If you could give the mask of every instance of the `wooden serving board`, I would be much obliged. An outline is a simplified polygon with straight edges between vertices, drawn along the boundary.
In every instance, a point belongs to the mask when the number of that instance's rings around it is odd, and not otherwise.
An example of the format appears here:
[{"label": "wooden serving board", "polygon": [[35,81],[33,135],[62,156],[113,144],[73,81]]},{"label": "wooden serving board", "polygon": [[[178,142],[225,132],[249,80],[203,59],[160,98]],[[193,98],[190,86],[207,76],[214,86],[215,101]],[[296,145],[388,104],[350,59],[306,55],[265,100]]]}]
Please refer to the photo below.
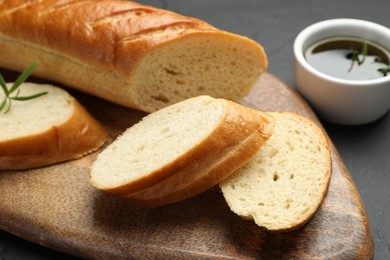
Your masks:
[{"label": "wooden serving board", "polygon": [[[373,257],[373,241],[364,208],[358,192],[336,149],[332,144],[333,173],[328,193],[321,207],[310,222],[300,230],[284,234],[269,234],[251,222],[243,220],[229,210],[220,192],[215,189],[183,202],[158,208],[151,209],[135,206],[123,200],[100,192],[89,185],[89,167],[96,155],[95,153],[78,160],[43,168],[19,172],[6,171],[0,172],[0,228],[22,238],[53,249],[84,258],[103,259],[265,259],[278,258],[369,259]],[[259,79],[251,93],[240,102],[244,105],[266,111],[291,111],[307,117],[319,124],[317,118],[303,99],[276,77],[265,73]],[[113,138],[143,117],[143,113],[128,109],[76,92],[72,92],[109,130]]]}]

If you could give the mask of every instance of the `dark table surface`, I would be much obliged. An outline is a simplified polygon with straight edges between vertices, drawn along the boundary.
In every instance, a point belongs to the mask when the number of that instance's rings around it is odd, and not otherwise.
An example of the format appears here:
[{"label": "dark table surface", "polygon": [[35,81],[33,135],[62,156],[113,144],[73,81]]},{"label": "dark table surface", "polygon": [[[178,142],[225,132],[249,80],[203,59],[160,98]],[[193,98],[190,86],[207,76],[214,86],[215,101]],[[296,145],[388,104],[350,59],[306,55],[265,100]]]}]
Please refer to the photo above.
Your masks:
[{"label": "dark table surface", "polygon": [[[384,0],[279,0],[188,0],[184,1],[154,0],[140,0],[138,2],[174,11],[182,14],[199,18],[204,20],[219,28],[249,37],[261,43],[267,52],[269,60],[269,72],[275,75],[292,87],[296,88],[293,72],[293,43],[297,34],[307,26],[319,21],[334,18],[354,18],[372,21],[390,27],[390,0]],[[343,126],[322,122],[344,161],[359,191],[367,212],[375,245],[375,254],[374,259],[390,259],[390,124],[390,116],[388,113],[385,117],[373,123],[361,126]],[[73,259],[73,257],[56,252],[16,237],[0,230],[0,260],[23,259]]]}]

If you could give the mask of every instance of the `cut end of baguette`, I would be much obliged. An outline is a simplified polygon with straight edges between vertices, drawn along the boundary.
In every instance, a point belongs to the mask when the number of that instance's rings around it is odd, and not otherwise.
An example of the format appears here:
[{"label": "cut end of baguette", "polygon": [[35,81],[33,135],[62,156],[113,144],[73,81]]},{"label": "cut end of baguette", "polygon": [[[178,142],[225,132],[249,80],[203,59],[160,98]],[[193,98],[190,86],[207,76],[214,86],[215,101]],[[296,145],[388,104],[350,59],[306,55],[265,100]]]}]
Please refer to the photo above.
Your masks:
[{"label": "cut end of baguette", "polygon": [[283,232],[295,230],[303,226],[314,214],[320,205],[327,191],[331,174],[331,159],[327,139],[319,128],[312,122],[298,115],[285,112],[286,113],[270,113],[276,119],[275,131],[268,141],[262,146],[254,158],[230,176],[224,181],[220,183],[220,187],[229,206],[233,212],[246,219],[253,220],[258,225],[271,232]]},{"label": "cut end of baguette", "polygon": [[[47,94],[32,100],[24,101],[12,101],[12,106],[8,112],[0,114],[0,125],[3,126],[0,132],[0,170],[8,170],[25,169],[38,167],[78,158],[95,150],[102,146],[105,142],[107,137],[107,133],[101,124],[94,119],[76,100],[63,89],[49,85],[30,83],[24,83],[18,88],[20,96],[27,96],[43,92],[49,92]],[[0,93],[0,99],[4,98],[4,93]]]},{"label": "cut end of baguette", "polygon": [[263,48],[255,42],[247,38],[225,32],[209,30],[195,33],[191,33],[160,45],[159,47],[151,50],[142,60],[133,73],[132,83],[134,83],[140,106],[146,111],[153,111],[188,98],[204,95],[236,101],[243,97],[249,92],[261,73],[267,69],[267,59]]}]

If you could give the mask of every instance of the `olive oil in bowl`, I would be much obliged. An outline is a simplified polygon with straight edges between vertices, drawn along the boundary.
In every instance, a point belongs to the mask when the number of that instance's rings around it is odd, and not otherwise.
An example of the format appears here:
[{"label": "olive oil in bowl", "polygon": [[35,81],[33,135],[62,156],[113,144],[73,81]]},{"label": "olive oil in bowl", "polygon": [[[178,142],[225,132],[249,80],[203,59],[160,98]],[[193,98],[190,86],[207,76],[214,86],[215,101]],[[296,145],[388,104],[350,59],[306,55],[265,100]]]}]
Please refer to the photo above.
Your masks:
[{"label": "olive oil in bowl", "polygon": [[346,80],[370,80],[384,77],[390,74],[390,66],[389,68],[390,56],[388,50],[381,46],[373,42],[362,39],[349,37],[334,37],[323,40],[312,45],[304,52],[305,58],[310,65],[319,71],[330,76]]}]

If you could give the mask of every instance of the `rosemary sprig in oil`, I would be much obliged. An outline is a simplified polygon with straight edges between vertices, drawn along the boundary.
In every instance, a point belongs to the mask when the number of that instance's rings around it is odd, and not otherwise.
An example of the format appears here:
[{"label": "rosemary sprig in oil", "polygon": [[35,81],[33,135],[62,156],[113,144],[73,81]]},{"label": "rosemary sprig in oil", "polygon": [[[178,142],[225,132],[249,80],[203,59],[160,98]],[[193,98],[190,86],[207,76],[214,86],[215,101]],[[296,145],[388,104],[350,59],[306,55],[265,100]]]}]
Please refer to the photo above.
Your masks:
[{"label": "rosemary sprig in oil", "polygon": [[383,76],[387,76],[388,74],[389,72],[390,74],[390,65],[389,65],[386,67],[378,69],[379,72],[383,74]]},{"label": "rosemary sprig in oil", "polygon": [[[20,92],[19,88],[24,81],[29,77],[38,65],[38,61],[34,61],[30,66],[25,69],[22,73],[15,81],[11,86],[8,90],[8,88],[4,79],[2,75],[0,73],[0,85],[4,93],[4,99],[1,101],[0,106],[0,112],[3,112],[5,114],[9,112],[11,108],[12,104],[12,101],[25,101],[37,98],[44,95],[48,94],[48,92],[46,91],[27,96],[19,96]],[[5,110],[4,112],[2,111]]]},{"label": "rosemary sprig in oil", "polygon": [[[359,52],[358,50],[353,47],[350,47],[351,52],[345,57],[349,59],[352,61],[351,64],[351,65],[348,71],[350,72],[353,68],[354,64],[356,63],[359,65],[363,64],[367,55],[368,55],[368,46],[365,40],[362,44],[362,49],[360,53]],[[377,69],[377,71],[381,73],[383,76],[387,76],[390,72],[390,64],[386,63],[384,63],[379,57],[377,61],[376,59],[375,62],[383,63],[383,65],[387,67],[385,67]],[[360,56],[361,54],[362,58],[360,60]]]},{"label": "rosemary sprig in oil", "polygon": [[[347,58],[351,59],[352,61],[351,65],[348,71],[351,71],[356,61],[358,65],[364,64],[363,63],[367,55],[368,47],[366,41],[363,41],[363,45],[362,48],[361,53],[353,47],[350,47],[351,52],[352,53],[348,54]],[[362,57],[360,60],[359,55],[362,55]]]}]

